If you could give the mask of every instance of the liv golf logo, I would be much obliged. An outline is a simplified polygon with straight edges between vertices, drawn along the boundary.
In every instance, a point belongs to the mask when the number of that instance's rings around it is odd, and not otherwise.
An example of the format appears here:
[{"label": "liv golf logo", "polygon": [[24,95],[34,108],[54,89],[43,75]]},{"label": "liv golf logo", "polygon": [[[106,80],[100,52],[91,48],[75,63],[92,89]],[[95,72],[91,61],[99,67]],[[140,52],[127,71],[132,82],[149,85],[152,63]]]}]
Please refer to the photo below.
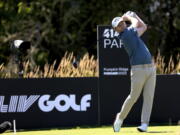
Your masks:
[{"label": "liv golf logo", "polygon": [[10,113],[21,112],[25,112],[34,104],[38,101],[38,104],[37,104],[40,110],[44,112],[50,112],[56,109],[57,111],[64,112],[68,111],[70,108],[75,111],[88,111],[86,110],[90,107],[91,95],[92,94],[87,94],[81,97],[80,104],[77,104],[76,101],[76,95],[74,94],[70,94],[69,96],[64,94],[60,94],[62,95],[58,95],[54,100],[50,100],[51,95],[30,95],[29,97],[26,95],[20,95],[22,96],[14,95],[10,96],[9,103],[7,104],[4,103],[5,99],[5,96],[0,96],[0,113],[5,113],[9,112]]},{"label": "liv golf logo", "polygon": [[104,49],[109,48],[109,49],[116,48],[122,48],[122,44],[121,40],[120,40],[117,38],[119,34],[120,33],[115,32],[112,28],[110,29],[104,29],[103,35],[102,35],[104,38]]}]

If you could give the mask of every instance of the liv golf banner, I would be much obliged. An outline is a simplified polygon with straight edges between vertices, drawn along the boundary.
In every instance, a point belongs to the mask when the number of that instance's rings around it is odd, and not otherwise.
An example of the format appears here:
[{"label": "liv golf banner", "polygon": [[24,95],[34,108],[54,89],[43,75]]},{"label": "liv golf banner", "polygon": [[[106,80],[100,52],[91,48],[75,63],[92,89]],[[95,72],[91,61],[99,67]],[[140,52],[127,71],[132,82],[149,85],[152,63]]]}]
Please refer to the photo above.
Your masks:
[{"label": "liv golf banner", "polygon": [[[130,75],[129,77],[130,71],[130,67],[129,60],[128,56],[123,47],[122,41],[118,39],[118,33],[113,30],[111,26],[98,26],[97,29],[98,52],[99,62],[99,84],[100,98],[100,111],[102,112],[100,118],[100,123],[103,124],[108,123],[112,123],[117,112],[120,111],[120,108],[123,102],[127,96],[130,88]],[[114,97],[110,99],[112,100],[111,101],[107,100],[111,97]],[[110,112],[111,109],[111,114]]]},{"label": "liv golf banner", "polygon": [[98,97],[97,78],[47,78],[45,79],[0,79],[0,123],[4,121],[11,121],[16,120],[16,124],[18,129],[46,128],[57,127],[73,126],[86,125],[94,125],[98,123]]}]

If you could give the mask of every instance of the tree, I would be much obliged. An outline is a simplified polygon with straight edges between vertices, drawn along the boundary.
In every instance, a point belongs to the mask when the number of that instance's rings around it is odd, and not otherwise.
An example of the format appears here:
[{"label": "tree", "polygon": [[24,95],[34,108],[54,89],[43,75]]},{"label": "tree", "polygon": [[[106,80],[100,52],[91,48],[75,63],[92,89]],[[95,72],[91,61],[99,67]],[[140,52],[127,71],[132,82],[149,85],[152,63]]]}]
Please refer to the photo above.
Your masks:
[{"label": "tree", "polygon": [[1,62],[6,62],[10,53],[8,45],[15,39],[20,39],[32,41],[32,47],[30,53],[31,58],[38,64],[43,65],[47,62],[52,63],[55,59],[59,61],[66,51],[73,52],[80,57],[87,52],[91,54],[96,55],[97,50],[96,45],[96,29],[97,25],[110,25],[112,19],[116,16],[121,16],[125,12],[129,10],[135,11],[148,25],[148,30],[146,34],[148,38],[146,42],[151,52],[155,55],[157,54],[157,50],[160,49],[161,54],[166,56],[168,59],[172,54],[174,57],[180,52],[180,48],[178,42],[178,38],[180,34],[180,22],[179,18],[180,6],[180,1],[176,0],[169,0],[168,2],[164,0],[147,0],[149,1],[117,0],[85,0],[55,0],[51,1],[45,0],[30,0],[25,1],[16,1],[0,2],[0,38]]}]

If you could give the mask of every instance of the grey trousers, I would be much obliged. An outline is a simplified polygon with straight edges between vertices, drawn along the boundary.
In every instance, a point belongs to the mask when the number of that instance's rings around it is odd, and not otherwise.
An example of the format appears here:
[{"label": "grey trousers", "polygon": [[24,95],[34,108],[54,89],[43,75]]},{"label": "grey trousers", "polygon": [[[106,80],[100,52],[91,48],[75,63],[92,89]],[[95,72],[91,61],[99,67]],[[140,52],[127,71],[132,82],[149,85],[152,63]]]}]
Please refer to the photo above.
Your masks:
[{"label": "grey trousers", "polygon": [[131,73],[131,91],[129,95],[126,99],[123,105],[119,114],[119,118],[122,120],[124,120],[127,116],[132,107],[139,97],[142,91],[143,91],[143,102],[141,118],[141,123],[145,123],[149,124],[150,117],[152,108],[154,95],[156,78],[156,69],[154,65],[152,64],[144,64],[146,65],[142,65],[132,66]]}]

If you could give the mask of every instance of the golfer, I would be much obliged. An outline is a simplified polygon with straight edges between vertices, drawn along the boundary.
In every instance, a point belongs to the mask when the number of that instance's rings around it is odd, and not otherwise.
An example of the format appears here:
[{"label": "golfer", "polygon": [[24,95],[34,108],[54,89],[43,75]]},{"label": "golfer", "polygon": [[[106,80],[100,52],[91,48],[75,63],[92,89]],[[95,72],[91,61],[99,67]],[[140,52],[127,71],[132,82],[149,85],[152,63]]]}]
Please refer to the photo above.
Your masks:
[{"label": "golfer", "polygon": [[[124,120],[126,118],[132,107],[139,97],[142,91],[143,91],[143,102],[141,118],[141,124],[137,129],[141,132],[147,132],[147,129],[149,124],[152,107],[155,88],[156,74],[156,69],[152,61],[152,59],[151,55],[144,42],[140,38],[147,29],[147,27],[145,23],[133,12],[128,11],[128,12],[121,17],[115,17],[112,21],[112,26],[115,31],[119,33],[118,37],[122,42],[124,45],[124,47],[127,52],[130,59],[131,69],[131,90],[129,95],[126,99],[122,106],[121,110],[118,114],[117,112],[116,118],[113,125],[114,131],[115,132],[119,132]],[[126,21],[132,22],[131,23],[131,24],[128,28],[125,22]]]}]

